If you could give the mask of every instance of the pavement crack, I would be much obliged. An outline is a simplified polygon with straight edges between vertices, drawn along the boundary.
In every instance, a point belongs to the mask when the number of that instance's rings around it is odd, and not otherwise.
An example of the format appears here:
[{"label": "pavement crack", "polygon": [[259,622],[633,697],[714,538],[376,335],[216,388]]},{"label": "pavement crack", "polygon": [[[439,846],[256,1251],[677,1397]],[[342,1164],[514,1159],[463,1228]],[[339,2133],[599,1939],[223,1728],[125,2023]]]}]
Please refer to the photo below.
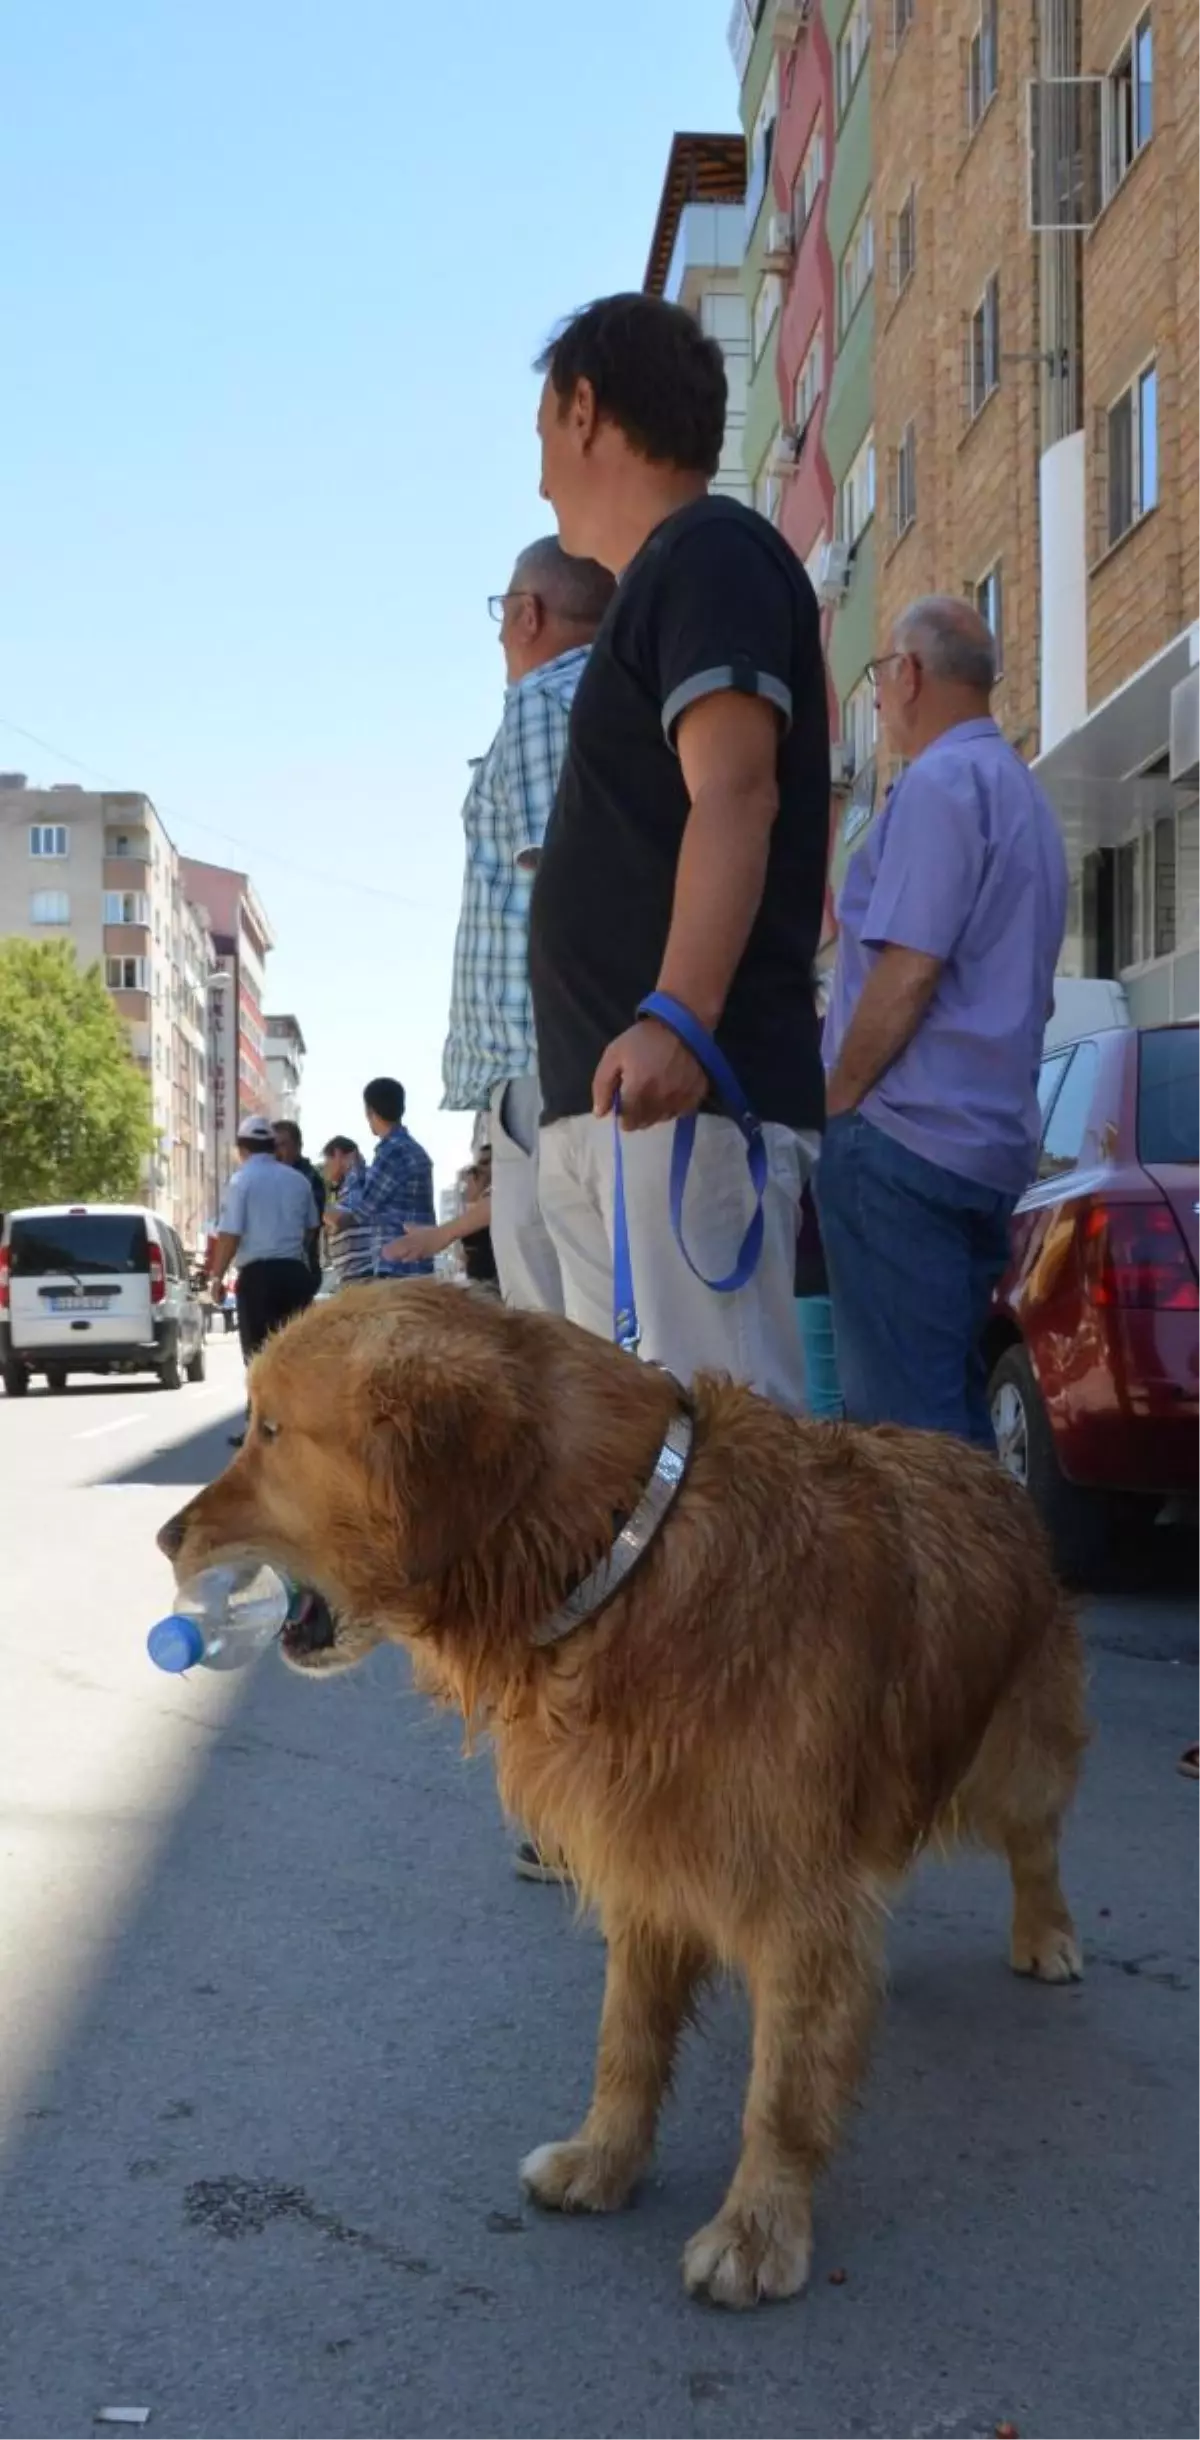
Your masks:
[{"label": "pavement crack", "polygon": [[326,2240],[364,2253],[412,2277],[433,2276],[438,2268],[423,2257],[410,2255],[389,2241],[353,2226],[337,2214],[319,2209],[303,2188],[272,2180],[254,2180],[234,2175],[192,2183],[184,2192],[183,2207],[186,2223],[220,2240],[235,2241],[262,2234],[271,2222],[291,2220],[315,2229]]}]

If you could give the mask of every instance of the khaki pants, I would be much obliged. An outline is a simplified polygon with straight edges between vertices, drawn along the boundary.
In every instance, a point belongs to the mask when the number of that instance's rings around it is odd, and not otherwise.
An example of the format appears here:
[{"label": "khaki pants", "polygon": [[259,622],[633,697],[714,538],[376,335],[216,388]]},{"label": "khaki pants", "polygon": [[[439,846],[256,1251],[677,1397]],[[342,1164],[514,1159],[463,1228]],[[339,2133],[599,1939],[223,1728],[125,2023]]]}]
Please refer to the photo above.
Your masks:
[{"label": "khaki pants", "polygon": [[565,1307],[559,1261],[539,1207],[540,1082],[535,1074],[505,1082],[495,1089],[491,1102],[492,1202],[491,1239],[504,1302],[523,1309],[561,1313]]},{"label": "khaki pants", "polygon": [[[668,1205],[673,1126],[668,1124],[623,1136],[626,1207],[643,1359],[663,1364],[685,1385],[700,1371],[722,1372],[794,1412],[804,1407],[803,1367],[794,1306],[795,1251],[802,1191],[817,1156],[818,1139],[772,1123],[763,1126],[769,1165],[762,1258],[750,1283],[742,1290],[720,1295],[693,1276],[674,1238]],[[559,1258],[567,1316],[596,1334],[611,1338],[613,1327],[613,1122],[584,1116],[556,1122],[542,1130],[539,1172],[540,1206]],[[703,1114],[698,1120],[684,1213],[684,1231],[692,1258],[710,1277],[722,1277],[732,1268],[754,1206],[742,1136],[732,1120]]]}]

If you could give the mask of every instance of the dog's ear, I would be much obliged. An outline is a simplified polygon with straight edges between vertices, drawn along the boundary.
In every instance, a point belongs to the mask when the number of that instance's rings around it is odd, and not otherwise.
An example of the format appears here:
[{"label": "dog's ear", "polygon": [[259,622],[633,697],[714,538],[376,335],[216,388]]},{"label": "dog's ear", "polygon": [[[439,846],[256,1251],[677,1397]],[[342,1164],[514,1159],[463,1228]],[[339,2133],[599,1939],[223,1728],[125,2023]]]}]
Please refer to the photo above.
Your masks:
[{"label": "dog's ear", "polygon": [[390,1514],[403,1549],[403,1570],[411,1583],[430,1581],[478,1550],[489,1534],[517,1507],[540,1461],[534,1422],[508,1364],[481,1349],[455,1349],[452,1358],[412,1354],[373,1374],[367,1399],[369,1465],[375,1498]]}]

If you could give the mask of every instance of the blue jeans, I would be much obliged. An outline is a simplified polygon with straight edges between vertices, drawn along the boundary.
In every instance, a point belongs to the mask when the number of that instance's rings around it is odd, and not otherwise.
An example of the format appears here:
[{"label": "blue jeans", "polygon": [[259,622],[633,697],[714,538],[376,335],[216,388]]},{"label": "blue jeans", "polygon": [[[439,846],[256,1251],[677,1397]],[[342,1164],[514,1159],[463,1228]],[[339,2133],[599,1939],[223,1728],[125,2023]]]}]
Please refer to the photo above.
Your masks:
[{"label": "blue jeans", "polygon": [[1007,1264],[1014,1197],[963,1178],[909,1151],[856,1112],[835,1117],[828,1126],[814,1186],[831,1287],[840,1374],[847,1418],[862,1424],[891,1423],[944,1432],[994,1450],[981,1338],[994,1288]]}]

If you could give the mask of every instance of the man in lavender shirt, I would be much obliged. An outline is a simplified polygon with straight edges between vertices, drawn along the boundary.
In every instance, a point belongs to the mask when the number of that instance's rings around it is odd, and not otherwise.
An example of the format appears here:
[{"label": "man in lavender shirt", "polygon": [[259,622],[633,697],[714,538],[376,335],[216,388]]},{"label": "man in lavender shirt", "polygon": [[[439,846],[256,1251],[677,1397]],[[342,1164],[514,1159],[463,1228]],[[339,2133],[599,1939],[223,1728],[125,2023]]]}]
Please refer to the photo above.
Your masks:
[{"label": "man in lavender shirt", "polygon": [[816,1183],[847,1416],[935,1429],[993,1447],[980,1338],[992,1291],[1006,1263],[1010,1214],[1034,1174],[1039,1128],[1037,1077],[1065,920],[1068,875],[1055,815],[1027,768],[989,715],[996,654],[990,629],[963,599],[934,596],[914,603],[895,624],[890,648],[871,667],[886,742],[907,764],[873,830],[848,867],[839,904],[839,954],[825,1037],[829,1119]]}]

